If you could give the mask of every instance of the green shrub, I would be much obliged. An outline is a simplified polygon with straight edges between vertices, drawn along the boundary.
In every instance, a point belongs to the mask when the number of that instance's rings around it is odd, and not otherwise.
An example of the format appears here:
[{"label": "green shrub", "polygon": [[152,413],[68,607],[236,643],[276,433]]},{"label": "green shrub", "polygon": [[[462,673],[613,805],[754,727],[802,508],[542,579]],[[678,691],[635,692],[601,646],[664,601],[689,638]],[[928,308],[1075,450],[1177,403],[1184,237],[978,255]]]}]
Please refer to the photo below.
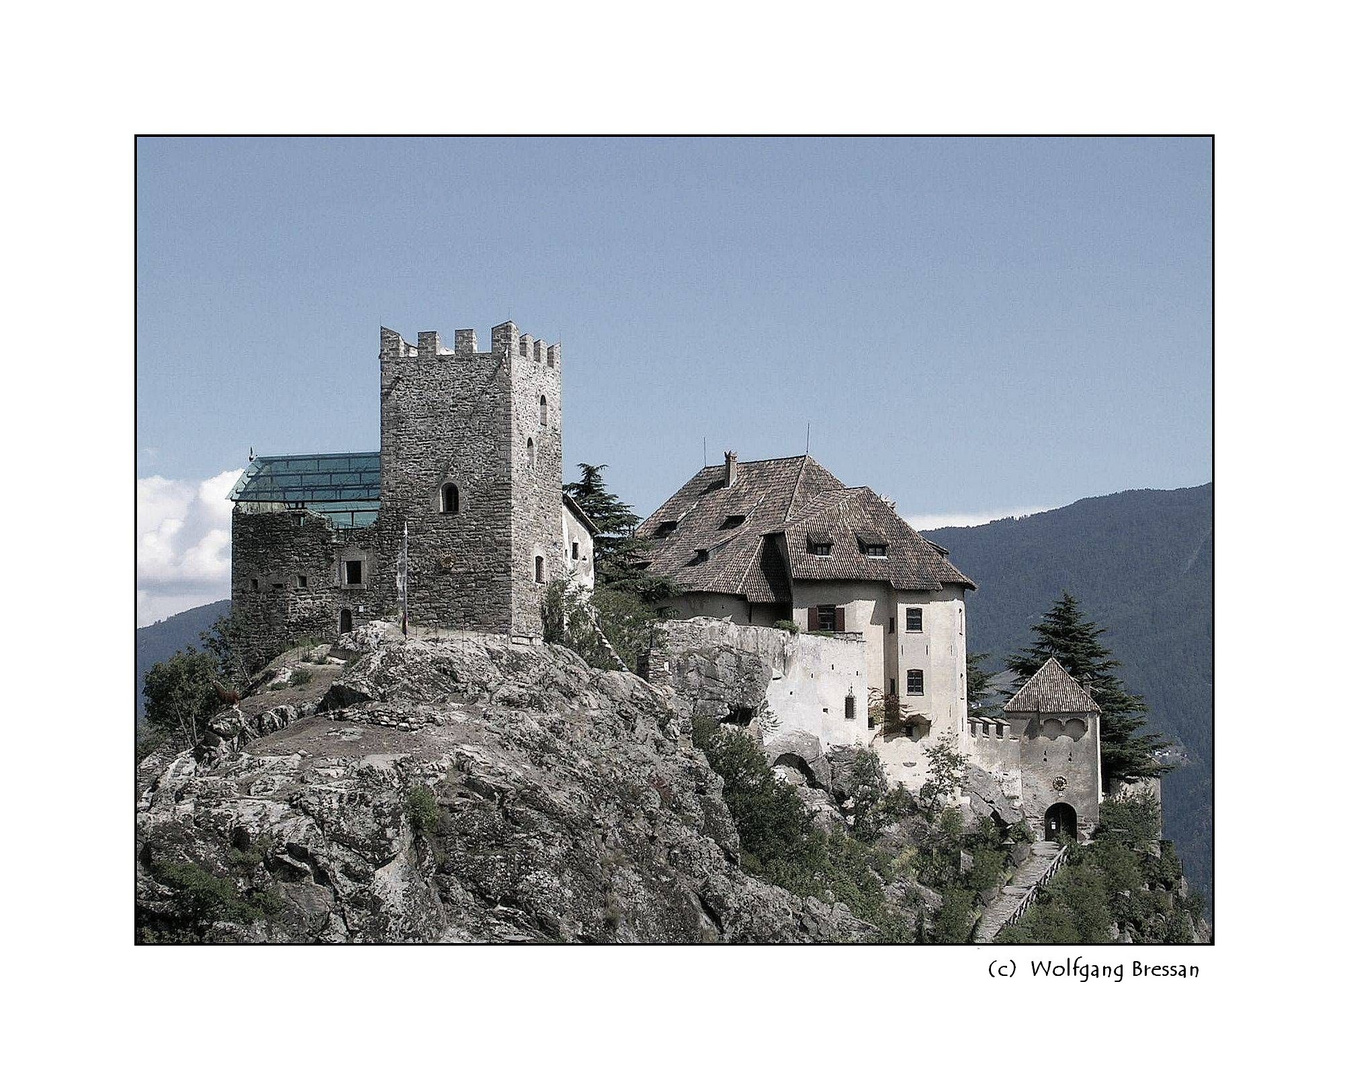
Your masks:
[{"label": "green shrub", "polygon": [[[811,826],[811,815],[793,788],[774,775],[758,743],[744,731],[720,726],[715,720],[694,719],[693,741],[724,780],[723,795],[740,837],[744,870],[798,895],[846,904],[855,916],[877,926],[885,941],[912,941],[913,920],[907,912],[887,898],[884,888],[895,877],[894,856],[841,830],[819,831]],[[863,815],[867,818],[878,812],[890,793],[882,789],[879,797]]]},{"label": "green shrub", "polygon": [[432,831],[439,822],[440,812],[434,793],[427,786],[420,784],[409,789],[405,802],[405,811],[410,824],[416,833],[427,833]]},{"label": "green shrub", "polygon": [[138,915],[138,931],[141,940],[148,943],[198,941],[213,922],[228,922],[247,924],[275,919],[284,908],[282,897],[275,889],[241,891],[232,878],[219,875],[193,862],[182,860],[153,862],[151,866],[151,876],[170,891],[167,911]]},{"label": "green shrub", "polygon": [[307,668],[296,668],[292,672],[287,682],[287,687],[301,687],[306,685],[312,681],[313,677],[313,671]]},{"label": "green shrub", "polygon": [[970,873],[970,887],[977,893],[1002,885],[1006,878],[1006,860],[1002,852],[992,848],[976,850],[973,854],[973,867]]},{"label": "green shrub", "polygon": [[942,906],[933,926],[933,937],[936,942],[951,944],[967,942],[973,925],[973,893],[966,889],[952,888],[943,893]]},{"label": "green shrub", "polygon": [[777,629],[786,631],[792,634],[800,634],[800,627],[795,621],[788,619],[786,620],[778,620],[772,625]]},{"label": "green shrub", "polygon": [[1147,848],[1159,838],[1161,830],[1161,811],[1156,799],[1150,792],[1140,791],[1105,800],[1101,803],[1099,824],[1095,836],[1099,838],[1108,838],[1136,850]]}]

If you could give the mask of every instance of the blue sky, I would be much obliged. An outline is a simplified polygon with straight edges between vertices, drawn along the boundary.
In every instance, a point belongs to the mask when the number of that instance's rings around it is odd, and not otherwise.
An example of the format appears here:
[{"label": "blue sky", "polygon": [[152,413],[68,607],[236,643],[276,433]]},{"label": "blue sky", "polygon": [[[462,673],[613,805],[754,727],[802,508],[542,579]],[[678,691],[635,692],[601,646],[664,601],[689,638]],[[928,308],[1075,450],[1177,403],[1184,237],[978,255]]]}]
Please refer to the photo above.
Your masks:
[{"label": "blue sky", "polygon": [[650,512],[696,468],[733,447],[744,460],[802,452],[809,422],[812,454],[849,484],[866,484],[891,497],[914,524],[978,520],[1128,488],[1189,486],[1211,480],[1211,151],[1207,140],[141,140],[137,146],[139,623],[227,593],[228,523],[218,505],[229,474],[245,465],[250,445],[263,454],[378,448],[378,330],[479,330],[512,317],[525,332],[564,344],[564,423],[569,480],[578,461],[608,462],[610,486],[642,512]]}]

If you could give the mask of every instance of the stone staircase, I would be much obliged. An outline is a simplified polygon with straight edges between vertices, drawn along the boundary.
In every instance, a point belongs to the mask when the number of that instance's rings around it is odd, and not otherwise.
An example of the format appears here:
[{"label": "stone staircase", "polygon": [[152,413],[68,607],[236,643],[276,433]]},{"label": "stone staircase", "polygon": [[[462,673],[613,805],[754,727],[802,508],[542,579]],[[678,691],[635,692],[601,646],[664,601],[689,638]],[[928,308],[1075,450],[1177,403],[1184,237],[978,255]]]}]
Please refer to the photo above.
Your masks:
[{"label": "stone staircase", "polygon": [[990,943],[1003,928],[1019,919],[1034,901],[1036,891],[1054,876],[1064,863],[1069,849],[1054,842],[1042,841],[1034,844],[1030,856],[1017,870],[1011,882],[1004,886],[1000,894],[985,911],[976,927],[973,939],[975,943]]}]

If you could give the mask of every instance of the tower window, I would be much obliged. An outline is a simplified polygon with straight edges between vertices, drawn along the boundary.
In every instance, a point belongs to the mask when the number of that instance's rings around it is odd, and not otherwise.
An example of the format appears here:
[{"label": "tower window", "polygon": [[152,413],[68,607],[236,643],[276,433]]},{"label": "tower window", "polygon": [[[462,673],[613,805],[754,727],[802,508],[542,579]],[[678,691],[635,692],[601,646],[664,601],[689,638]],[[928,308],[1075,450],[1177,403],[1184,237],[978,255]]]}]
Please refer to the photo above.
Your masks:
[{"label": "tower window", "polygon": [[255,593],[260,592],[260,586],[259,579],[253,578],[255,579],[251,579],[251,591]]},{"label": "tower window", "polygon": [[457,514],[460,509],[460,497],[457,485],[450,483],[445,483],[440,490],[440,513],[445,514]]},{"label": "tower window", "polygon": [[547,427],[549,423],[549,409],[546,396],[540,396],[540,422],[542,427]]},{"label": "tower window", "polygon": [[345,561],[345,583],[348,585],[360,585],[363,581],[363,564],[362,560],[357,559]]},{"label": "tower window", "polygon": [[531,470],[535,468],[536,462],[536,451],[533,439],[529,438],[526,445],[527,457],[527,465]]},{"label": "tower window", "polygon": [[571,549],[571,557],[573,561],[579,560],[579,542],[572,542]]},{"label": "tower window", "polygon": [[855,719],[856,697],[852,694],[848,694],[845,698],[845,719]]},{"label": "tower window", "polygon": [[297,580],[297,588],[307,588],[307,575],[298,575]]},{"label": "tower window", "polygon": [[907,672],[907,694],[911,696],[920,696],[924,694],[924,673],[922,669],[909,669]]},{"label": "tower window", "polygon": [[906,631],[913,632],[919,632],[923,630],[923,609],[918,607],[910,607],[906,609]]},{"label": "tower window", "polygon": [[534,579],[536,583],[544,583],[544,558],[541,556],[535,556],[534,565]]}]

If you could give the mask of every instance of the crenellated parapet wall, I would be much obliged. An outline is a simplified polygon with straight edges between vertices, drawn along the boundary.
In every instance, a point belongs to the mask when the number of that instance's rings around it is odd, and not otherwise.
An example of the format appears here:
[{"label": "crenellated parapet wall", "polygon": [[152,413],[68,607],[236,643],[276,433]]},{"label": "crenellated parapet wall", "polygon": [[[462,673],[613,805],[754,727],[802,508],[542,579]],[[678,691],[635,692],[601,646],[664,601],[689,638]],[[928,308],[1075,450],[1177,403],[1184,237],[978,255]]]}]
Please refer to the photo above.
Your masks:
[{"label": "crenellated parapet wall", "polygon": [[555,369],[560,366],[562,351],[561,343],[553,343],[522,333],[512,320],[492,327],[490,334],[490,349],[486,352],[479,352],[477,331],[473,329],[459,329],[454,332],[452,348],[441,336],[440,331],[420,331],[415,345],[405,340],[399,332],[382,326],[380,360],[399,360],[443,358],[505,357],[523,359]]}]

